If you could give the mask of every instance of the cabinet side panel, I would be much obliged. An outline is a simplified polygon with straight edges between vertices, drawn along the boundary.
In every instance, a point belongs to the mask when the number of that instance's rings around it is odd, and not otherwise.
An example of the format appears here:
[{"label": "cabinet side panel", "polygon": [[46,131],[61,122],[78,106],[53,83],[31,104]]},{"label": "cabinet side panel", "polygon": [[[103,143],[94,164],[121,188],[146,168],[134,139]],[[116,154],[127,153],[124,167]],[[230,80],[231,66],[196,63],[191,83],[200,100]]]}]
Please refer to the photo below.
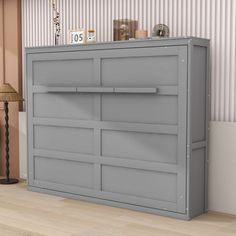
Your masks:
[{"label": "cabinet side panel", "polygon": [[207,178],[205,170],[206,159],[207,139],[207,118],[207,101],[208,65],[208,47],[198,46],[192,46],[191,65],[190,90],[190,110],[191,114],[190,127],[191,133],[190,142],[189,179],[189,214],[190,218],[201,214],[205,212],[206,204],[206,194],[207,194],[205,189]]},{"label": "cabinet side panel", "polygon": [[205,135],[206,123],[206,112],[206,82],[207,72],[206,67],[207,69],[207,49],[206,47],[194,46],[193,49],[193,56],[191,86],[191,101],[192,123],[192,142],[195,142],[204,141],[206,137]]},{"label": "cabinet side panel", "polygon": [[190,218],[197,216],[203,213],[204,213],[205,209],[205,184],[204,186],[205,180],[205,171],[204,167],[205,161],[205,148],[201,148],[203,149],[197,149],[192,152],[191,162],[190,169],[190,198]]},{"label": "cabinet side panel", "polygon": [[27,149],[28,163],[28,183],[29,185],[33,185],[34,175],[34,171],[33,152],[33,107],[32,88],[32,77],[33,79],[32,73],[33,69],[32,64],[32,57],[31,55],[26,53],[25,57],[26,59],[26,79],[25,77],[27,92],[26,102],[27,120],[27,143],[28,151]]}]

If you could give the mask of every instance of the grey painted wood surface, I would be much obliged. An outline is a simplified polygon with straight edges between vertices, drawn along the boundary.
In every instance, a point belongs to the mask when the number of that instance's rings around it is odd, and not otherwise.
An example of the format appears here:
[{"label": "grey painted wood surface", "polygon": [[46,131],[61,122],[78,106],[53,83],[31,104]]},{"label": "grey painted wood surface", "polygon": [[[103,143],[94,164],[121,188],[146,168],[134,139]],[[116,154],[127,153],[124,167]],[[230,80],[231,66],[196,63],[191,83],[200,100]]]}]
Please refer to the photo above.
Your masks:
[{"label": "grey painted wood surface", "polygon": [[206,177],[207,147],[207,117],[208,49],[208,40],[192,38],[153,40],[87,45],[33,48],[26,49],[27,81],[27,93],[29,176],[29,189],[66,195],[116,205],[187,219],[203,213],[207,207]]}]

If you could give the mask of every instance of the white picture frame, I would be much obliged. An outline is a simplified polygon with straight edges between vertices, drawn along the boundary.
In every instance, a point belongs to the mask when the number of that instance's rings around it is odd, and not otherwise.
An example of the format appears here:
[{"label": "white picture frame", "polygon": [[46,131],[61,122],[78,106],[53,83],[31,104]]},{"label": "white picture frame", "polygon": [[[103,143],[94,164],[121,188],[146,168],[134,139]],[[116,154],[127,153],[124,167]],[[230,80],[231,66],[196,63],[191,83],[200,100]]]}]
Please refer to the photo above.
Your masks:
[{"label": "white picture frame", "polygon": [[82,44],[86,43],[86,33],[85,29],[77,29],[73,30],[69,30],[68,33],[68,38],[67,43],[70,44]]}]

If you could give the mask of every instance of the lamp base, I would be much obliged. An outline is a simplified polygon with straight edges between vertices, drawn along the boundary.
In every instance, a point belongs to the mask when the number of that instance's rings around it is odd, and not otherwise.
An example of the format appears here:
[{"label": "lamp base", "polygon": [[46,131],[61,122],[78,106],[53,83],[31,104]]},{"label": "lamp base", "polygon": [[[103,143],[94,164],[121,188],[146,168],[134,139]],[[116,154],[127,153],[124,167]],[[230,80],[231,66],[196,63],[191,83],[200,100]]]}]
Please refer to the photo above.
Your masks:
[{"label": "lamp base", "polygon": [[0,184],[6,185],[10,184],[14,184],[19,182],[18,179],[16,179],[10,178],[9,180],[5,179],[0,179]]}]

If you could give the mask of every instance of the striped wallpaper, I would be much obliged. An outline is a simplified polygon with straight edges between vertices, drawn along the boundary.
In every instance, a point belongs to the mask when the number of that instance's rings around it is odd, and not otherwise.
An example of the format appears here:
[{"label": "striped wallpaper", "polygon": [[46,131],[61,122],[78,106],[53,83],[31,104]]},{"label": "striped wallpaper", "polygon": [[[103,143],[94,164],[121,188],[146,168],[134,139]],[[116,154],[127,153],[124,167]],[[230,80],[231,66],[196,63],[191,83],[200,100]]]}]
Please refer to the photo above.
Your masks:
[{"label": "striped wallpaper", "polygon": [[[97,41],[111,41],[113,32],[113,19],[119,19],[124,18],[139,20],[139,28],[148,30],[150,36],[154,24],[161,23],[167,24],[170,28],[170,36],[197,36],[211,39],[211,119],[218,121],[236,121],[236,50],[236,0],[55,0],[61,17],[61,31],[60,44],[66,44],[67,32],[70,29],[83,28],[94,28],[96,32]],[[23,46],[37,46],[52,45],[54,40],[53,35],[52,9],[51,0],[22,0]]]}]

